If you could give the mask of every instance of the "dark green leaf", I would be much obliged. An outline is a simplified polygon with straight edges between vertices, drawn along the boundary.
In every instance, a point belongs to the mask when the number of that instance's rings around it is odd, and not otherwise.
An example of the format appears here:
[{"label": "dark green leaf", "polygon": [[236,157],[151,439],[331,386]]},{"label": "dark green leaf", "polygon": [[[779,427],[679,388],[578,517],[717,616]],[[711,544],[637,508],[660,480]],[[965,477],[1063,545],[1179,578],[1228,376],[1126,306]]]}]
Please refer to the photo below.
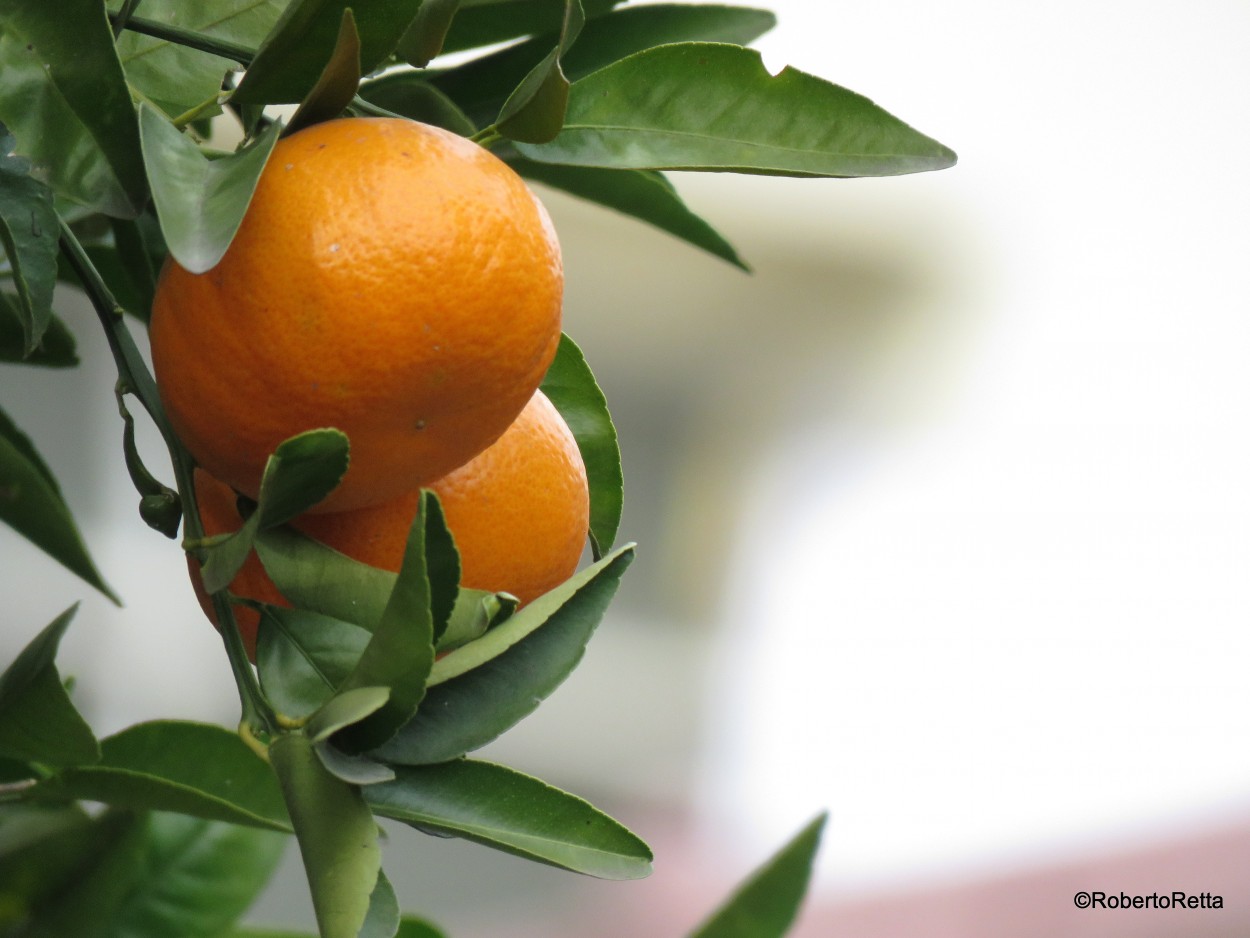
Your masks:
[{"label": "dark green leaf", "polygon": [[261,532],[256,541],[256,550],[267,572],[281,593],[299,609],[308,610],[361,627],[371,633],[380,621],[394,586],[396,575],[357,561],[289,527],[278,527]]},{"label": "dark green leaf", "polygon": [[[561,68],[570,81],[576,81],[624,57],[660,44],[689,41],[711,41],[747,44],[776,24],[774,15],[764,10],[719,6],[657,4],[633,8],[627,7],[588,21],[574,44],[561,55]],[[428,79],[461,107],[475,121],[490,122],[516,86],[547,56],[559,38],[554,34],[546,34],[515,44],[455,68],[431,74]]]},{"label": "dark green leaf", "polygon": [[457,595],[457,602],[447,626],[436,646],[439,652],[450,651],[478,638],[491,628],[503,623],[515,612],[519,601],[510,594],[461,589]]},{"label": "dark green leaf", "polygon": [[460,5],[460,0],[423,0],[415,19],[400,41],[396,50],[399,56],[411,64],[423,68],[441,52],[449,28]]},{"label": "dark green leaf", "polygon": [[269,749],[271,763],[279,778],[294,825],[310,887],[321,938],[356,938],[367,917],[371,899],[382,867],[376,824],[360,790],[329,773],[317,756],[312,741],[297,732],[276,738]]},{"label": "dark green leaf", "polygon": [[444,762],[483,746],[527,716],[565,679],[582,657],[585,646],[615,592],[624,571],[633,558],[633,545],[627,545],[516,612],[513,616],[478,639],[440,658],[432,669],[426,696],[415,717],[391,740],[372,754],[385,761],[408,766]]},{"label": "dark green leaf", "polygon": [[[127,30],[118,38],[117,47],[128,80],[148,100],[172,116],[180,115],[219,93],[225,72],[239,67],[234,61],[133,31]],[[185,0],[143,0],[139,12],[143,19],[181,28],[209,38],[256,49],[277,21],[288,0],[214,0],[210,3],[190,3]],[[114,10],[121,6],[120,0],[112,0],[109,5]]]},{"label": "dark green leaf", "polygon": [[496,124],[498,131],[511,140],[539,144],[552,140],[562,129],[569,93],[570,83],[561,66],[562,57],[577,39],[585,22],[585,17],[580,0],[565,0],[565,15],[557,43],[543,59],[537,63],[508,97],[501,108]]},{"label": "dark green leaf", "polygon": [[171,255],[191,273],[202,273],[214,267],[225,253],[243,218],[261,173],[278,138],[279,126],[275,123],[251,145],[235,154],[214,160],[207,159],[194,142],[158,113],[145,105],[140,107],[141,142],[162,230]]},{"label": "dark green leaf", "polygon": [[[447,526],[444,512],[436,494],[430,491],[424,491],[421,498],[418,517],[424,520],[424,552],[426,571],[429,582],[429,595],[428,604],[432,615],[433,643],[437,646],[445,633],[456,606],[459,592],[458,586],[461,572],[459,554],[452,535]],[[396,614],[402,615],[403,606],[398,606]],[[401,567],[400,576],[401,582],[406,573]]]},{"label": "dark green leaf", "polygon": [[267,697],[278,712],[291,719],[304,719],[328,701],[354,668],[370,639],[370,632],[358,626],[308,610],[266,606],[262,609],[257,648],[257,661],[261,683]]},{"label": "dark green leaf", "polygon": [[590,535],[596,559],[612,547],[619,525],[623,502],[623,478],[617,434],[609,413],[606,400],[580,350],[568,335],[562,334],[556,357],[544,378],[541,389],[557,409],[573,433],[587,471],[590,493]]},{"label": "dark green leaf", "polygon": [[0,676],[0,755],[17,760],[59,766],[93,762],[100,757],[100,749],[90,728],[73,705],[58,675],[55,658],[60,641],[76,610],[75,605],[56,618],[35,637]]},{"label": "dark green leaf", "polygon": [[0,293],[0,362],[32,365],[55,368],[72,367],[79,363],[74,336],[59,318],[52,316],[37,348],[30,354],[26,355],[24,329],[16,297]]},{"label": "dark green leaf", "polygon": [[523,156],[542,162],[625,169],[679,169],[808,176],[878,176],[940,169],[954,164],[955,154],[936,141],[917,132],[858,94],[792,68],[770,77],[757,51],[723,43],[678,43],[642,51],[585,77],[572,86],[564,130],[553,142],[541,145],[516,144]]},{"label": "dark green leaf", "polygon": [[437,765],[398,769],[395,781],[365,788],[364,796],[375,812],[428,832],[461,837],[532,860],[604,879],[636,879],[650,875],[652,855],[646,844],[614,820],[581,799],[511,769],[488,762],[460,760]]},{"label": "dark green leaf", "polygon": [[400,928],[395,938],[446,938],[445,934],[431,923],[421,920],[406,917],[401,920]]},{"label": "dark green leaf", "polygon": [[146,817],[111,811],[101,816],[78,844],[81,861],[63,889],[43,896],[28,912],[28,919],[18,933],[23,938],[113,938],[116,934],[111,928],[124,908],[129,895],[141,888],[145,849]]},{"label": "dark green leaf", "polygon": [[332,774],[343,781],[359,786],[375,784],[392,780],[395,776],[394,770],[390,767],[362,755],[345,753],[327,739],[316,743],[315,750],[324,767]]},{"label": "dark green leaf", "polygon": [[140,892],[131,896],[115,930],[117,935],[172,936],[183,938],[212,938],[244,912],[263,889],[281,857],[288,840],[285,835],[218,822],[169,814],[150,816],[148,842]]},{"label": "dark green leaf", "polygon": [[31,938],[108,938],[176,935],[180,938],[215,938],[247,908],[264,885],[280,857],[286,838],[278,834],[170,814],[110,818],[120,831],[87,874],[37,912],[29,931]]},{"label": "dark green leaf", "polygon": [[20,346],[23,356],[31,354],[41,347],[44,334],[52,320],[51,301],[57,274],[59,224],[53,205],[52,190],[30,176],[30,165],[27,160],[13,155],[15,140],[0,123],[0,246],[8,260],[16,302],[11,311],[17,314],[24,340]]},{"label": "dark green leaf", "polygon": [[[105,278],[110,287],[117,282],[125,283],[122,292],[114,291],[114,297],[127,311],[144,322],[148,322],[156,285],[156,272],[167,257],[168,249],[154,211],[148,210],[136,220],[112,220],[116,263],[124,273],[123,277]],[[88,255],[93,256],[89,248]]]},{"label": "dark green leaf", "polygon": [[294,103],[301,101],[316,83],[336,43],[343,11],[351,7],[360,41],[360,65],[363,73],[372,72],[386,61],[415,16],[420,0],[293,0],[262,45],[231,100],[238,104]]},{"label": "dark green leaf", "polygon": [[823,814],[812,821],[773,857],[750,877],[712,918],[692,934],[690,938],[779,938],[788,932],[796,917],[807,888],[814,859],[826,819]]},{"label": "dark green leaf", "polygon": [[80,806],[74,805],[54,806],[17,803],[0,806],[0,934],[11,935],[15,926],[31,914],[34,908],[68,886],[89,862],[94,854],[104,849],[106,844],[100,842],[98,827]]},{"label": "dark green leaf", "polygon": [[[499,43],[519,37],[558,32],[563,24],[563,5],[549,0],[462,0],[461,7],[451,24],[443,45],[443,52],[447,53]],[[582,0],[584,13],[587,19],[604,15],[623,0]]]},{"label": "dark green leaf", "polygon": [[353,670],[337,693],[348,692],[354,688],[381,686],[391,690],[386,706],[367,720],[353,726],[347,735],[352,749],[363,750],[381,745],[414,715],[425,691],[425,683],[435,659],[434,638],[444,629],[454,601],[459,570],[454,548],[450,550],[451,569],[442,570],[443,576],[433,577],[427,561],[427,540],[440,538],[445,551],[452,546],[436,495],[428,491],[422,491],[418,513],[411,527],[401,567],[379,624]]},{"label": "dark green leaf", "polygon": [[[276,528],[260,533],[255,546],[264,566],[280,592],[301,609],[313,611],[372,632],[377,628],[395,585],[397,575],[354,560],[290,528]],[[485,632],[488,627],[510,613],[516,602],[509,596],[462,588],[457,592],[449,620],[438,641],[438,650],[446,650]],[[432,536],[427,529],[427,547],[433,591],[437,598],[435,624],[442,620],[445,598],[452,585],[450,543],[444,536]]]},{"label": "dark green leaf", "polygon": [[0,5],[0,72],[5,76],[0,96],[0,118],[18,138],[18,152],[31,160],[40,175],[60,196],[111,215],[134,218],[147,200],[146,182],[138,145],[138,128],[126,81],[103,5],[96,0],[60,0],[56,16],[49,16],[40,3],[10,1]]},{"label": "dark green leaf", "polygon": [[[257,659],[262,685],[269,700],[280,713],[292,719],[305,718],[326,702],[353,670],[369,642],[371,633],[363,627],[308,610],[265,606],[262,613],[258,644]],[[471,606],[464,606],[465,615],[453,616],[452,625],[445,634],[442,648],[454,648],[483,634],[490,623],[492,613],[498,618],[506,618],[502,603],[494,594],[477,594],[477,616],[470,617]]]},{"label": "dark green leaf", "polygon": [[269,458],[261,482],[256,513],[261,529],[283,524],[322,501],[339,483],[347,470],[349,459],[349,446],[347,436],[337,429],[318,429],[304,432],[284,441]]},{"label": "dark green leaf", "polygon": [[344,9],[336,44],[317,82],[304,98],[287,128],[291,133],[320,122],[337,118],[354,98],[361,78],[360,41],[351,9]]},{"label": "dark green leaf", "polygon": [[[155,271],[164,260],[167,253],[159,228],[159,224],[150,208],[136,220],[112,219],[115,236],[112,243],[95,243],[83,245],[87,256],[119,305],[144,323],[148,321],[155,288]],[[71,264],[63,263],[57,268],[60,281],[82,287]]]},{"label": "dark green leaf", "polygon": [[174,811],[202,818],[277,830],[290,830],[280,794],[266,765],[236,734],[217,726],[181,721],[156,721],[138,724],[102,741],[99,763],[67,769],[39,785],[35,794],[49,800],[68,798],[96,801],[130,809]]},{"label": "dark green leaf", "polygon": [[382,686],[361,686],[343,690],[337,693],[311,716],[306,726],[306,734],[313,743],[322,742],[337,732],[355,724],[377,712],[385,706],[390,696],[389,688]]},{"label": "dark green leaf", "polygon": [[749,272],[749,268],[730,243],[704,220],[689,209],[671,183],[662,173],[643,170],[620,170],[538,163],[522,159],[512,159],[509,164],[523,176],[646,222]]},{"label": "dark green leaf", "polygon": [[30,441],[0,409],[0,519],[67,568],[115,602],[119,602],[94,565],[66,503],[42,460],[38,458]]},{"label": "dark green leaf", "polygon": [[463,136],[471,136],[479,129],[449,97],[423,79],[422,73],[407,71],[391,73],[361,86],[361,96],[372,105],[386,112],[443,128]]}]

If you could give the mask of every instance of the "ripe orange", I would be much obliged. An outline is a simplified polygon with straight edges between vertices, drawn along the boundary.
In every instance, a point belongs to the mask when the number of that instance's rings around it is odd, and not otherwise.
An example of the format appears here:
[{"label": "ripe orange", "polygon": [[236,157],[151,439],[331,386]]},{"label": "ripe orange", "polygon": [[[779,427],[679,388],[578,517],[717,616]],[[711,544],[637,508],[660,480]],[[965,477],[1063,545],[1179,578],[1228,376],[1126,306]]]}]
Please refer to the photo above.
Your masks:
[{"label": "ripe orange", "polygon": [[[438,494],[461,557],[462,583],[468,588],[512,593],[525,604],[556,586],[575,572],[585,542],[589,521],[589,496],[585,469],[573,435],[554,406],[539,390],[504,434],[470,462],[428,486]],[[302,515],[293,526],[354,559],[391,571],[398,571],[419,500],[419,489],[384,504],[351,511]],[[206,532],[211,535],[235,531],[242,525],[234,490],[197,469],[196,496]],[[253,552],[229,588],[237,595],[270,603],[287,605]],[[254,610],[236,606],[236,618],[250,654],[254,655],[258,617]],[[192,580],[206,614],[216,621],[193,565]]]},{"label": "ripe orange", "polygon": [[555,354],[559,338],[563,279],[559,247],[546,212],[518,175],[486,149],[446,131],[403,119],[348,118],[319,124],[282,139],[273,151],[239,231],[220,264],[203,274],[191,274],[171,258],[162,269],[153,305],[150,340],[157,381],[170,423],[199,464],[212,475],[253,498],[267,457],[282,440],[311,428],[337,426],[351,439],[351,462],[346,479],[317,511],[347,510],[386,501],[451,472],[495,441],[525,406]]}]

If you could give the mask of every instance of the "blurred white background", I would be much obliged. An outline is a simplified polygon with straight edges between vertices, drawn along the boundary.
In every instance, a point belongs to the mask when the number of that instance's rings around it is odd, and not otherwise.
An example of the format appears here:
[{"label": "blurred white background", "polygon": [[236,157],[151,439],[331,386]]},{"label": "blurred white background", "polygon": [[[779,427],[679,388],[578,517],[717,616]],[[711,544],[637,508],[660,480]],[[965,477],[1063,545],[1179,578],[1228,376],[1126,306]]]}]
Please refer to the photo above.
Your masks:
[{"label": "blurred white background", "polygon": [[[618,420],[627,467],[624,533],[641,551],[581,670],[490,754],[601,802],[657,847],[657,875],[646,884],[596,884],[468,847],[396,832],[388,864],[403,899],[463,935],[679,933],[815,812],[832,812],[805,935],[829,935],[840,910],[859,909],[858,934],[1227,934],[1250,921],[1243,911],[1111,919],[1069,912],[1073,888],[1221,890],[1234,908],[1247,894],[1228,858],[1250,842],[1249,636],[1250,384],[1245,266],[1249,250],[1250,7],[1238,1],[1054,3],[1029,8],[972,0],[841,5],[771,0],[780,26],[758,44],[773,71],[788,63],[857,90],[960,153],[960,165],[940,174],[858,181],[676,176],[678,187],[754,266],[751,277],[625,219],[545,193],[566,249],[567,325],[597,371]],[[142,527],[122,468],[110,364],[85,312],[66,306],[89,363],[70,379],[15,369],[0,371],[0,400],[54,465],[108,579],[127,601],[116,611],[9,533],[0,531],[6,658],[76,597],[84,602],[62,656],[100,733],[152,716],[185,716],[233,724],[238,710],[216,638],[199,617],[177,548]],[[960,909],[897,932],[880,904],[925,901],[1010,881],[998,919]],[[309,921],[295,863],[257,914],[261,921]],[[1053,870],[1094,864],[1106,881],[1053,879]],[[1025,906],[1028,878],[1049,876],[1034,905]]]}]

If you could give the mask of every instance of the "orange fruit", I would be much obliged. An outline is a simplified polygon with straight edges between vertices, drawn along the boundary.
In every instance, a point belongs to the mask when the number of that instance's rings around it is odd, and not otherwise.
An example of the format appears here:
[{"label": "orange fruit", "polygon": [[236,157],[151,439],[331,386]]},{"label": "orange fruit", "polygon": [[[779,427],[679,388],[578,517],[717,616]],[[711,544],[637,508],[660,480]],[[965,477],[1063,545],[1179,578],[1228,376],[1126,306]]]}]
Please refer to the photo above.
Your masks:
[{"label": "orange fruit", "polygon": [[461,556],[462,582],[472,589],[509,592],[526,604],[561,583],[575,571],[588,536],[589,498],[586,471],[573,434],[553,404],[538,390],[519,416],[499,440],[469,462],[429,486],[437,494]]},{"label": "orange fruit", "polygon": [[560,335],[563,278],[559,246],[546,211],[517,174],[482,147],[441,129],[402,119],[352,118],[320,123],[281,140],[272,153],[235,239],[217,267],[197,275],[168,260],[158,280],[150,324],[153,365],[168,419],[197,462],[212,475],[254,499],[266,458],[283,439],[312,428],[336,426],[351,439],[351,462],[345,481],[316,511],[339,511],[380,503],[441,477],[482,451],[506,429],[529,400],[554,356]]},{"label": "orange fruit", "polygon": [[[468,588],[511,593],[525,604],[560,584],[576,570],[586,540],[589,521],[588,481],[576,441],[558,411],[538,390],[514,422],[496,442],[463,466],[429,486],[438,496],[460,553],[463,585]],[[419,489],[383,504],[352,511],[303,515],[292,522],[295,528],[358,561],[397,572],[419,504]],[[229,533],[242,526],[234,490],[198,469],[195,475],[197,502],[207,535]],[[237,596],[288,606],[253,552],[229,587]],[[254,657],[258,616],[254,610],[236,606],[236,617],[247,648]],[[206,614],[216,622],[192,559],[192,581]]]}]

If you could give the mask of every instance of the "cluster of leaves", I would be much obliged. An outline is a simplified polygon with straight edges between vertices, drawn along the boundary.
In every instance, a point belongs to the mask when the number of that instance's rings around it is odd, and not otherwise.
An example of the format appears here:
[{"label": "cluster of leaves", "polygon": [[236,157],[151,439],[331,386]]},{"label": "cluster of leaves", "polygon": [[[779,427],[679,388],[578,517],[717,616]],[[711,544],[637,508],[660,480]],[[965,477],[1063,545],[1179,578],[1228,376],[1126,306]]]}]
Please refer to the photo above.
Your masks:
[{"label": "cluster of leaves", "polygon": [[[227,250],[278,135],[338,116],[397,116],[439,125],[491,147],[523,176],[634,217],[743,268],[735,248],[684,203],[664,172],[674,170],[825,176],[883,175],[939,169],[955,161],[952,152],[851,91],[791,68],[771,76],[748,44],[774,25],[767,10],[706,4],[627,6],[616,0],[107,0],[0,0],[0,361],[59,368],[77,363],[73,333],[51,308],[58,279],[80,286],[90,298],[117,365],[124,456],[147,524],[182,542],[202,566],[243,703],[240,731],[170,720],[137,725],[99,742],[73,705],[53,661],[72,609],[40,632],[0,681],[0,935],[247,935],[232,925],[271,868],[286,833],[299,841],[322,938],[435,936],[432,926],[404,917],[382,870],[376,817],[392,818],[423,832],[466,838],[536,861],[599,877],[632,878],[647,874],[652,856],[643,841],[586,802],[524,774],[468,756],[527,715],[574,669],[634,553],[631,545],[614,548],[621,507],[620,459],[608,408],[581,353],[567,336],[543,387],[573,429],[591,477],[593,565],[521,610],[509,596],[459,588],[459,560],[436,499],[426,494],[398,575],[363,566],[293,532],[285,523],[327,495],[345,471],[349,443],[338,430],[314,430],[287,441],[274,453],[245,526],[233,536],[205,539],[194,501],[191,460],[169,427],[129,322],[146,323],[159,267],[170,254],[191,271],[208,271]],[[49,469],[21,430],[0,410],[0,519],[111,598]],[[794,916],[821,826],[813,823],[698,935],[781,934]],[[227,584],[253,549],[294,608],[262,606],[257,662],[249,663],[236,630]],[[129,399],[137,400],[168,444],[175,478],[167,485],[148,472],[136,450]],[[221,119],[241,132],[236,149],[216,149]]]}]

